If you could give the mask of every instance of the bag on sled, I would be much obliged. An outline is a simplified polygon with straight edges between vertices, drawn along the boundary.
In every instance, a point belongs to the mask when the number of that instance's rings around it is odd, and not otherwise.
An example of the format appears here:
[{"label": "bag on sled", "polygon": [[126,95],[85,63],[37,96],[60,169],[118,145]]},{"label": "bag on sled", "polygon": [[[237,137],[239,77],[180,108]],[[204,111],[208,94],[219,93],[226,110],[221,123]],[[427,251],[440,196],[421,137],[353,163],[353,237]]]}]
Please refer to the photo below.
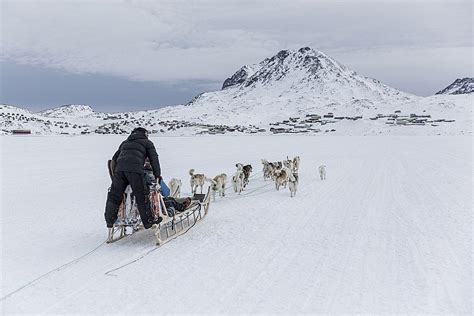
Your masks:
[{"label": "bag on sled", "polygon": [[159,184],[160,186],[160,190],[163,197],[169,197],[170,193],[170,189],[169,188],[163,179],[162,179]]}]

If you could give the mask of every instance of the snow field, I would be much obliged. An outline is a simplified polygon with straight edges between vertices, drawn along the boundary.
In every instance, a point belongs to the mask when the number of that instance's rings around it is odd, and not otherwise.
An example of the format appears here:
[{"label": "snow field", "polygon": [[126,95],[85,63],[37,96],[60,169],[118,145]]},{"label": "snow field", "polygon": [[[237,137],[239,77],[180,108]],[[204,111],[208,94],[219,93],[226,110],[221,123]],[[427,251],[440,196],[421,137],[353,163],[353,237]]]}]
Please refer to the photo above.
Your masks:
[{"label": "snow field", "polygon": [[[165,179],[181,178],[184,192],[189,192],[189,168],[212,177],[224,171],[231,178],[236,162],[251,163],[255,170],[249,186],[240,196],[233,194],[229,180],[226,197],[211,204],[209,216],[186,234],[155,250],[152,231],[143,231],[111,245],[101,245],[107,236],[103,214],[109,181],[106,164],[124,137],[113,136],[86,136],[82,137],[2,137],[2,213],[1,217],[2,309],[4,313],[283,313],[468,313],[472,311],[472,149],[469,137],[336,137],[261,136],[243,137],[164,137],[152,138],[158,150]],[[260,159],[282,160],[287,156],[301,156],[300,183],[296,197],[290,198],[289,189],[275,190],[272,182],[263,180]],[[75,262],[49,274],[10,296],[4,297],[47,272],[83,256],[99,246],[97,250]],[[327,180],[320,182],[317,167],[321,164],[327,165]],[[148,253],[145,257],[108,275],[105,273]]]}]

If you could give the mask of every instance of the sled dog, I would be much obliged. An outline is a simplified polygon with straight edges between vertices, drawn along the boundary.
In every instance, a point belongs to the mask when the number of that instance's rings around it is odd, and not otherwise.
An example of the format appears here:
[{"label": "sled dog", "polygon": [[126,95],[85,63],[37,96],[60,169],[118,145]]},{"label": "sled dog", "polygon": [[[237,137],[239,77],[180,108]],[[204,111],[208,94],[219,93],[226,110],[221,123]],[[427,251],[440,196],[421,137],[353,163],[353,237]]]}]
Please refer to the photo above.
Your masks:
[{"label": "sled dog", "polygon": [[182,184],[181,180],[174,178],[172,178],[169,182],[168,187],[169,185],[170,191],[170,197],[177,198],[181,197],[180,196],[180,192]]},{"label": "sled dog", "polygon": [[204,184],[206,180],[206,178],[204,174],[197,174],[193,173],[196,171],[194,169],[190,169],[189,173],[191,177],[190,179],[191,191],[193,194],[196,193],[197,188],[199,185],[201,194],[202,194],[202,189]]},{"label": "sled dog", "polygon": [[277,190],[279,190],[280,186],[282,186],[286,187],[289,177],[291,173],[290,169],[283,167],[282,169],[275,172],[275,185]]},{"label": "sled dog", "polygon": [[293,159],[293,167],[292,171],[295,173],[297,173],[299,170],[300,162],[300,158],[299,156],[295,156]]},{"label": "sled dog", "polygon": [[245,188],[246,186],[249,182],[249,178],[250,174],[252,171],[252,166],[250,165],[246,165],[242,167],[242,172],[243,170],[244,176],[243,187]]},{"label": "sled dog", "polygon": [[326,166],[324,165],[320,165],[318,169],[319,171],[319,175],[321,180],[325,180],[326,178]]},{"label": "sled dog", "polygon": [[245,176],[243,171],[243,167],[242,164],[237,164],[237,170],[235,174],[232,178],[232,182],[234,190],[234,192],[239,194],[242,192],[244,185],[244,180]]},{"label": "sled dog", "polygon": [[263,174],[264,180],[270,179],[272,178],[273,170],[272,166],[266,159],[262,159],[261,161],[263,165]]},{"label": "sled dog", "polygon": [[299,182],[299,178],[298,173],[290,173],[288,181],[288,185],[290,192],[290,197],[294,197],[296,194],[297,189]]},{"label": "sled dog", "polygon": [[213,199],[215,201],[216,192],[217,194],[218,192],[220,197],[225,197],[225,189],[227,178],[227,174],[223,173],[211,179],[211,187]]},{"label": "sled dog", "polygon": [[271,162],[269,163],[271,172],[271,179],[274,180],[275,180],[277,172],[279,172],[283,167],[283,163],[280,161],[276,162]]},{"label": "sled dog", "polygon": [[293,159],[289,159],[287,155],[287,159],[284,161],[283,162],[284,167],[286,167],[292,171],[294,172],[294,163]]},{"label": "sled dog", "polygon": [[272,180],[275,180],[277,176],[282,169],[286,167],[283,166],[283,162],[272,162],[274,163],[270,163],[272,167],[273,172],[272,173]]}]

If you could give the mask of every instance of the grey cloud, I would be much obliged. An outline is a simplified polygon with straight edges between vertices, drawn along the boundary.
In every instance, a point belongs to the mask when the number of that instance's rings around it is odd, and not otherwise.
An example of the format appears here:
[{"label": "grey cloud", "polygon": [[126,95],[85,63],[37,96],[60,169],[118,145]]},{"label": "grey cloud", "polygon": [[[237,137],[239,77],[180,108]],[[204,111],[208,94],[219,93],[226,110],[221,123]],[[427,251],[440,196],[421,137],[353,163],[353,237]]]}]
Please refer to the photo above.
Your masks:
[{"label": "grey cloud", "polygon": [[[2,6],[2,59],[10,62],[38,65],[80,74],[100,74],[140,81],[155,81],[175,83],[185,80],[221,81],[243,65],[257,62],[281,49],[309,46],[326,52],[360,71],[368,70],[367,75],[375,74],[384,82],[396,78],[397,83],[410,78],[410,74],[390,69],[389,60],[376,56],[387,56],[387,49],[396,66],[405,59],[409,64],[415,59],[427,77],[452,75],[449,71],[430,72],[429,65],[451,63],[452,70],[472,69],[471,59],[455,59],[450,55],[441,55],[442,51],[455,54],[472,50],[472,5],[470,1],[267,1],[232,1],[204,0],[196,1],[42,1],[31,2],[3,1]],[[376,62],[367,63],[367,54]],[[431,87],[434,91],[440,87]]]}]

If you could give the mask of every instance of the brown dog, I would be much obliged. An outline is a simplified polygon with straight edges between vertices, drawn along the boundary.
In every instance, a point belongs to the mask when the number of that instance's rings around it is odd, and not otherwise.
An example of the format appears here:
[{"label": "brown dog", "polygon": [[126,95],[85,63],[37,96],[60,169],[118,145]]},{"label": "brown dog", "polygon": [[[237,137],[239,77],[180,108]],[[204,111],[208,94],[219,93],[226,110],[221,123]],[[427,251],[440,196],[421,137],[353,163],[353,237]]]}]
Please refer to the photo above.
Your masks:
[{"label": "brown dog", "polygon": [[193,173],[196,171],[194,169],[190,169],[189,173],[191,177],[190,180],[190,184],[192,193],[196,193],[197,188],[199,185],[200,189],[201,193],[202,193],[203,186],[205,182],[207,179],[204,174],[197,174]]}]

